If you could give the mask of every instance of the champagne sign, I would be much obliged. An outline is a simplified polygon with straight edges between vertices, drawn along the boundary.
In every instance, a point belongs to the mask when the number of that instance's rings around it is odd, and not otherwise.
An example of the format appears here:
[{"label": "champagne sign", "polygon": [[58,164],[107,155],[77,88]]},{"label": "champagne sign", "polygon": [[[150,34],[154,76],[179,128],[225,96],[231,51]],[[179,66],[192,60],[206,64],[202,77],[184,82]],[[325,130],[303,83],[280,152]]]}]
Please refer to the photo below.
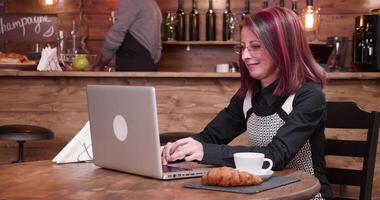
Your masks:
[{"label": "champagne sign", "polygon": [[12,41],[10,40],[25,41],[52,41],[57,38],[58,20],[56,15],[2,15],[0,18],[0,40],[7,40]]}]

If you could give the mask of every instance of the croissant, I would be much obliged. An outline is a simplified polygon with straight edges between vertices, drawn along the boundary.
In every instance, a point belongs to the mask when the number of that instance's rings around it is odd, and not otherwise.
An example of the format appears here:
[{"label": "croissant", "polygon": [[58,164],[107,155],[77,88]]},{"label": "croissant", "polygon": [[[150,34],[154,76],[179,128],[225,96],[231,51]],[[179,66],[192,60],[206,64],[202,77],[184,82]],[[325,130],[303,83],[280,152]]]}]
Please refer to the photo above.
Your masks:
[{"label": "croissant", "polygon": [[0,62],[5,63],[27,63],[31,61],[24,55],[15,53],[8,53],[8,54],[0,52]]},{"label": "croissant", "polygon": [[202,184],[207,185],[228,186],[236,186],[253,185],[257,185],[262,183],[263,182],[261,178],[255,175],[250,174],[246,172],[236,170],[230,167],[222,167],[220,168],[216,168],[209,171],[201,177]]}]

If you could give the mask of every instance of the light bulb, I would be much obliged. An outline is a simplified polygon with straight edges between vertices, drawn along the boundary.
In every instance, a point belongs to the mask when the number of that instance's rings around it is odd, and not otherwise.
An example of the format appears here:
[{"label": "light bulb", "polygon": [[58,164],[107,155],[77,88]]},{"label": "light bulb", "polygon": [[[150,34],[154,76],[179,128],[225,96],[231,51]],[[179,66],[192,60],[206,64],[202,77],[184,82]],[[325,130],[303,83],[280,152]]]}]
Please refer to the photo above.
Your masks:
[{"label": "light bulb", "polygon": [[52,6],[58,3],[58,0],[40,0],[40,3],[45,6]]},{"label": "light bulb", "polygon": [[307,5],[306,9],[303,10],[301,14],[301,22],[303,27],[305,31],[312,32],[317,30],[319,26],[320,20],[319,11],[313,6],[312,1],[309,0],[307,4]]},{"label": "light bulb", "polygon": [[312,29],[314,27],[315,21],[313,10],[309,9],[308,8],[305,14],[305,20],[304,25],[306,29]]}]

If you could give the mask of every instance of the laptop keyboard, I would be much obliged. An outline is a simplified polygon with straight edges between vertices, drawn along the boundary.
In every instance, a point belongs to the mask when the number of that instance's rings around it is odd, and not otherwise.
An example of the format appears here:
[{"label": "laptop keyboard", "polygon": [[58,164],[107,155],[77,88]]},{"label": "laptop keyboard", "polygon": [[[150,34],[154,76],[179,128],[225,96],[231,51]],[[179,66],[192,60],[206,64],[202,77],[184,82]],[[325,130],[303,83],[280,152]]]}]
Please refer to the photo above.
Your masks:
[{"label": "laptop keyboard", "polygon": [[191,169],[184,168],[171,166],[165,165],[163,165],[162,168],[163,168],[163,172],[165,173],[170,172],[174,172],[187,171],[191,171]]}]

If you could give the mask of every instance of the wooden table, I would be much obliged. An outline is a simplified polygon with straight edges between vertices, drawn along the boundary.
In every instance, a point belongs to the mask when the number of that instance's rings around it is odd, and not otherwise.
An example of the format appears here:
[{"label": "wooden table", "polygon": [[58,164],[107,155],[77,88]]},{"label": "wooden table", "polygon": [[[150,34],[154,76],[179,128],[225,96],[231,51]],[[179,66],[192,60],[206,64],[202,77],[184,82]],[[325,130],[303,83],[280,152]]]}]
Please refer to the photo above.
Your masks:
[{"label": "wooden table", "polygon": [[61,164],[61,165],[54,164],[50,161],[37,161],[16,164],[0,165],[0,199],[76,199],[80,200],[85,199],[148,199],[161,200],[179,199],[184,200],[205,199],[209,200],[254,199],[307,199],[315,195],[320,189],[319,181],[314,177],[302,171],[286,170],[279,172],[275,172],[275,175],[282,175],[298,177],[301,181],[281,187],[258,193],[252,195],[221,192],[205,190],[199,190],[184,188],[183,185],[197,179],[185,179],[165,181],[142,177],[113,171],[100,168],[90,163]]}]

